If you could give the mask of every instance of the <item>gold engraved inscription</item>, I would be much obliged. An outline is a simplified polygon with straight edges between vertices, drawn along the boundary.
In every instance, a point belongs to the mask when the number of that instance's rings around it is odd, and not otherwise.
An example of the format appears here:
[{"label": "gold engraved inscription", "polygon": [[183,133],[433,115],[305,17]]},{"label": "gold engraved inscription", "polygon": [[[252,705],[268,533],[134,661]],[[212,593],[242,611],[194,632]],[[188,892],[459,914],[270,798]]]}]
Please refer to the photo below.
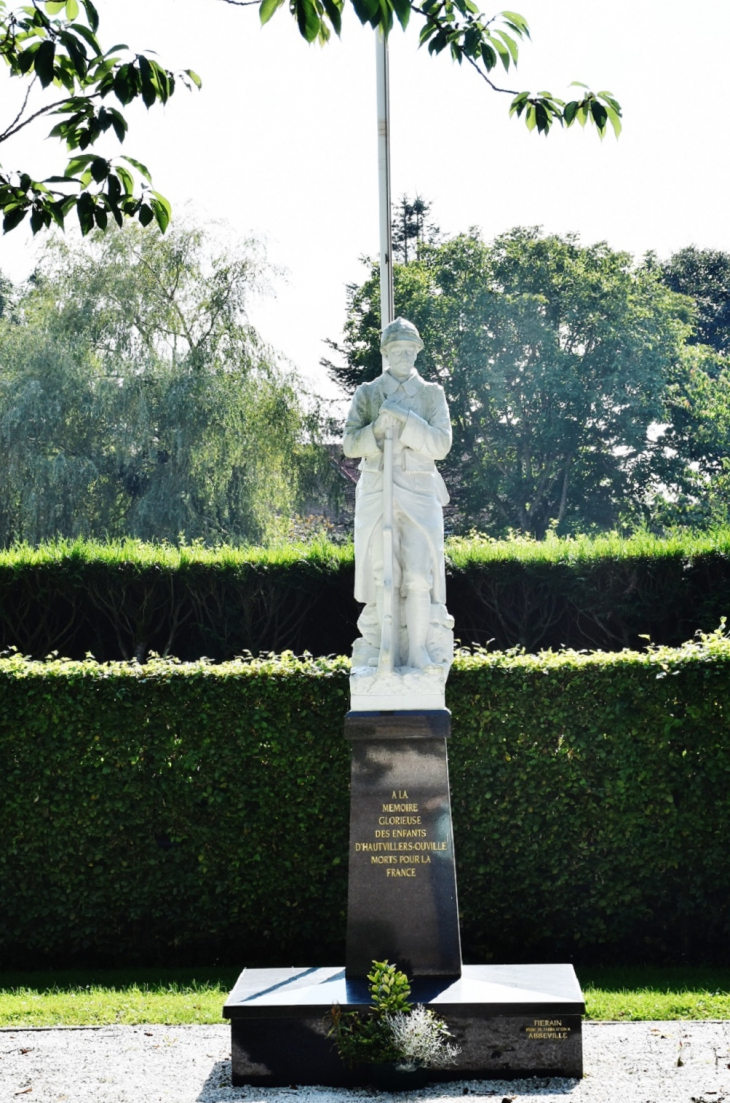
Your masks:
[{"label": "gold engraved inscription", "polygon": [[408,842],[379,839],[373,842],[364,841],[355,843],[356,852],[388,851],[393,852],[435,852],[447,851],[447,841],[431,841],[427,840]]},{"label": "gold engraved inscription", "polygon": [[525,1028],[525,1033],[531,1040],[554,1041],[564,1041],[569,1039],[571,1032],[570,1027],[565,1024],[562,1019],[542,1019],[540,1020],[534,1020],[532,1025]]},{"label": "gold engraved inscription", "polygon": [[378,824],[382,826],[389,825],[398,825],[402,826],[413,825],[421,825],[421,816],[387,816],[383,815],[378,818]]},{"label": "gold engraved inscription", "polygon": [[354,842],[355,853],[369,857],[370,865],[384,867],[385,876],[389,878],[416,878],[420,867],[432,865],[432,854],[446,853],[449,844],[445,839],[429,839],[429,829],[423,825],[419,802],[409,797],[408,790],[392,790],[389,800],[386,793],[381,797],[374,816],[372,838]]}]

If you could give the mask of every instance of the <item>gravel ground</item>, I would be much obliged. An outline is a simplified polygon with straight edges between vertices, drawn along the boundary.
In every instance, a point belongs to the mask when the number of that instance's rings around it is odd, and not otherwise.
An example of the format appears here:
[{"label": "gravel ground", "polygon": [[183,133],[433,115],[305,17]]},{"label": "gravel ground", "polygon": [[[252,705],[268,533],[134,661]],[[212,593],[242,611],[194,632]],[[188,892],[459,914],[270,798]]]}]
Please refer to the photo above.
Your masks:
[{"label": "gravel ground", "polygon": [[[0,1100],[36,1103],[223,1103],[236,1100],[267,1103],[351,1103],[379,1095],[375,1091],[316,1088],[262,1089],[230,1087],[230,1038],[228,1025],[168,1027],[156,1025],[0,1031]],[[728,1022],[587,1023],[584,1027],[585,1079],[573,1080],[472,1081],[437,1085],[417,1093],[420,1099],[452,1101],[467,1095],[504,1103],[537,1100],[546,1103],[730,1103],[730,1021]]]}]

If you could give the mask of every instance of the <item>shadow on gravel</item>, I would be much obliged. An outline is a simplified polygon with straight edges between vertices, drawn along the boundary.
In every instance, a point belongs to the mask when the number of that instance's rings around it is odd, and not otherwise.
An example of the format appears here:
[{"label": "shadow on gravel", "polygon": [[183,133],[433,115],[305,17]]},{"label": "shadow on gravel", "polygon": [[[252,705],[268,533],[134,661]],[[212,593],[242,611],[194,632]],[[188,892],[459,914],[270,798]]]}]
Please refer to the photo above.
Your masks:
[{"label": "shadow on gravel", "polygon": [[219,1100],[229,1100],[236,1097],[239,1092],[242,1096],[247,1088],[241,1088],[233,1089],[231,1081],[231,1058],[225,1060],[217,1061],[213,1064],[197,1098],[197,1103],[215,1103]]},{"label": "shadow on gravel", "polygon": [[[416,1098],[423,1099],[434,1097],[449,1100],[463,1100],[470,1097],[494,1099],[495,1103],[511,1103],[518,1096],[560,1095],[569,1096],[582,1082],[576,1079],[548,1078],[532,1078],[523,1080],[503,1081],[482,1081],[431,1083],[418,1091]],[[209,1074],[198,1095],[196,1103],[230,1103],[231,1099],[244,1098],[248,1092],[263,1096],[281,1094],[292,1096],[297,1094],[298,1088],[296,1084],[285,1087],[263,1089],[244,1086],[234,1088],[231,1083],[231,1060],[214,1062]],[[320,1092],[329,1097],[371,1098],[413,1101],[413,1093],[393,1094],[370,1088],[329,1088],[325,1086],[302,1086],[301,1090],[311,1097]]]},{"label": "shadow on gravel", "polygon": [[491,1080],[445,1083],[433,1083],[419,1093],[419,1098],[426,1098],[430,1096],[454,1100],[472,1096],[476,1098],[493,1097],[496,1103],[511,1103],[518,1096],[538,1096],[542,1094],[553,1096],[563,1095],[568,1096],[578,1087],[581,1081],[577,1079],[551,1078],[536,1078],[513,1080]]}]

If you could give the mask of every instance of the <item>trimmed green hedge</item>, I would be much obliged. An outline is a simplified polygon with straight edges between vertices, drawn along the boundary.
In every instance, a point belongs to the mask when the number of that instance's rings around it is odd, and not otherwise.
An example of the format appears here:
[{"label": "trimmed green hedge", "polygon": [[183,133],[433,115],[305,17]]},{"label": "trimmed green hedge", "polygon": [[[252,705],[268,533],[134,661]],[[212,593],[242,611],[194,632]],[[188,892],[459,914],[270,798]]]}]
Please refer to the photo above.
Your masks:
[{"label": "trimmed green hedge", "polygon": [[[67,963],[334,963],[344,959],[349,752],[341,731],[348,702],[346,661],[299,660],[287,655],[247,663],[115,665],[69,662],[32,663],[17,657],[0,661],[0,968]],[[449,759],[466,959],[727,961],[730,918],[730,732],[730,641],[718,633],[679,648],[608,654],[462,654],[449,680],[448,701],[454,717]]]},{"label": "trimmed green hedge", "polygon": [[[39,660],[54,652],[80,660],[90,653],[99,661],[144,659],[152,651],[190,661],[204,656],[224,662],[246,652],[259,653],[286,649],[320,655],[349,653],[361,607],[353,599],[353,550],[320,540],[307,545],[249,549],[152,546],[130,541],[119,545],[65,544],[0,552],[0,650],[12,647]],[[650,536],[501,541],[454,538],[447,542],[447,597],[461,643],[509,648],[642,648],[648,637],[660,644],[677,645],[698,630],[711,631],[730,610],[730,528],[696,537],[689,534],[662,540]]]},{"label": "trimmed green hedge", "polygon": [[68,543],[0,552],[0,650],[13,647],[33,658],[44,659],[53,652],[80,660],[91,653],[98,661],[145,660],[150,651],[191,661],[205,656],[220,662],[248,652],[309,651],[315,654],[342,654],[351,647],[358,608],[353,598],[353,548],[341,548],[323,541],[305,545],[290,544],[274,550],[156,546],[130,540],[120,544]]}]

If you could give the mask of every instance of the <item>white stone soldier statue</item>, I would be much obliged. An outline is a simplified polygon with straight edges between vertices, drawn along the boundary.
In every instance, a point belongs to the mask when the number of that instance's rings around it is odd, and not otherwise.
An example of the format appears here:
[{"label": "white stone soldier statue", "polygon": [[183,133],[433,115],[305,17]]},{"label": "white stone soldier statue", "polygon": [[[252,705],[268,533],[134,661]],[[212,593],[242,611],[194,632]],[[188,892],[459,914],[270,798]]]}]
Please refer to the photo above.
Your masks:
[{"label": "white stone soldier statue", "polygon": [[343,447],[348,457],[361,457],[355,516],[355,598],[366,606],[357,624],[364,638],[356,642],[352,667],[376,666],[382,621],[383,579],[383,442],[388,428],[393,432],[393,590],[398,600],[400,671],[428,671],[438,667],[442,687],[453,653],[452,620],[446,613],[442,508],[450,499],[434,462],[447,456],[452,440],[450,417],[442,386],[424,381],[415,368],[416,355],[424,347],[415,325],[399,317],[383,331],[381,349],[389,364],[378,379],[357,387],[347,419]]}]

